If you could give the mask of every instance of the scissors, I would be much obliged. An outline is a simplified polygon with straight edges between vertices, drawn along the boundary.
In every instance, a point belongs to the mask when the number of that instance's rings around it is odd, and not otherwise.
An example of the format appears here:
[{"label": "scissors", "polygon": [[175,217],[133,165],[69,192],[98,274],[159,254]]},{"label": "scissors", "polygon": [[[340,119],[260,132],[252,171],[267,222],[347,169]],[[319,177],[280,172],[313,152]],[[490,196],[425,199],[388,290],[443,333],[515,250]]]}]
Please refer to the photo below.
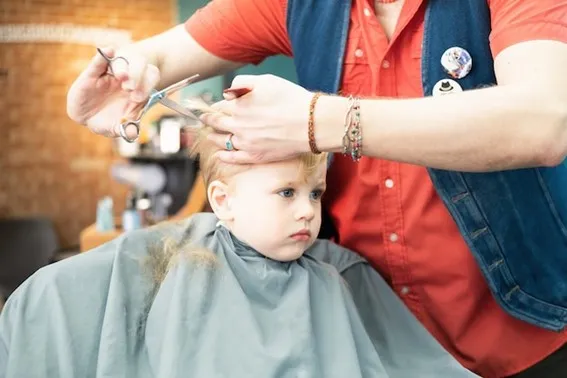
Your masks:
[{"label": "scissors", "polygon": [[[185,107],[170,99],[167,96],[187,86],[196,80],[200,76],[196,74],[171,85],[162,90],[152,90],[145,104],[134,120],[123,119],[120,124],[119,130],[121,138],[130,143],[135,142],[139,135],[140,127],[140,121],[147,111],[156,104],[159,103],[182,115],[186,116],[198,121],[200,120],[195,114]],[[103,56],[108,63],[108,72],[110,75],[114,75],[111,65],[114,60],[121,59],[127,63],[129,63],[127,59],[123,57],[110,58],[101,50],[97,48],[98,53]],[[128,138],[125,129],[132,124],[136,129],[136,138]]]},{"label": "scissors", "polygon": [[[159,103],[180,114],[191,118],[198,121],[200,120],[194,113],[185,107],[166,97],[169,95],[187,86],[192,82],[196,80],[199,76],[197,73],[172,85],[162,90],[152,90],[152,91],[147,101],[134,120],[129,120],[123,119],[120,125],[119,130],[121,137],[128,142],[132,143],[137,139],[139,132],[141,119],[150,108]],[[127,137],[125,130],[130,124],[136,128],[136,138],[131,139]]]}]

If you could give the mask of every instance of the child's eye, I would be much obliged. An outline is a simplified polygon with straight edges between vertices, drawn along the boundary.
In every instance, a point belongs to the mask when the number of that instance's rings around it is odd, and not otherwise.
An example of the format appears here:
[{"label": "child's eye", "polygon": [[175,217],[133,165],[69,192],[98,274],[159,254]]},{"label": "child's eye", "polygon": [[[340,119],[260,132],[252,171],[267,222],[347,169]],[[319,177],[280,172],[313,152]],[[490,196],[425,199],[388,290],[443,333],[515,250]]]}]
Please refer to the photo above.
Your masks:
[{"label": "child's eye", "polygon": [[323,190],[315,190],[311,192],[311,199],[314,200],[319,200],[323,194]]},{"label": "child's eye", "polygon": [[293,197],[294,193],[294,190],[290,188],[282,190],[279,192],[278,193],[279,195],[286,198],[290,198]]}]

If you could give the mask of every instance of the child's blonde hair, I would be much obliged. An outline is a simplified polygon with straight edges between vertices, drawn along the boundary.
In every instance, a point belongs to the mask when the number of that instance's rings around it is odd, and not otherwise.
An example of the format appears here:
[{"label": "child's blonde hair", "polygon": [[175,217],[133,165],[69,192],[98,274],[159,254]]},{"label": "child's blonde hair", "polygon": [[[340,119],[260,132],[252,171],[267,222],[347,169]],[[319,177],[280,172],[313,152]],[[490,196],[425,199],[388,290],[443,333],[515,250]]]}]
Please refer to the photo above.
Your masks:
[{"label": "child's blonde hair", "polygon": [[[205,126],[199,130],[191,151],[191,155],[195,157],[199,157],[200,172],[203,177],[205,187],[208,187],[211,182],[215,180],[226,180],[237,173],[250,168],[250,165],[242,165],[228,164],[223,162],[214,155],[221,149],[206,138],[213,130],[210,126]],[[327,153],[316,154],[309,153],[299,154],[298,159],[300,166],[299,171],[305,180],[315,172],[317,168],[327,160]]]}]

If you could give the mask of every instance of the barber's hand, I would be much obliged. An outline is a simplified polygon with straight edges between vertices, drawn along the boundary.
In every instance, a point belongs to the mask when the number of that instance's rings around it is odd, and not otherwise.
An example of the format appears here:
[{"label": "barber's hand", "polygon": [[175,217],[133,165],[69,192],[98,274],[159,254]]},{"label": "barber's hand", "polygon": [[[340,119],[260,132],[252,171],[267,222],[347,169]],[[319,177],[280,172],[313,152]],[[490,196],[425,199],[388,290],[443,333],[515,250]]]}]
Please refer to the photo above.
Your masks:
[{"label": "barber's hand", "polygon": [[[209,139],[219,146],[222,150],[218,152],[218,157],[225,162],[242,164],[253,163],[263,163],[284,160],[309,151],[308,135],[309,105],[313,94],[297,85],[284,79],[271,75],[264,75],[254,76],[242,75],[235,78],[230,88],[247,88],[252,90],[248,93],[237,98],[230,94],[225,94],[225,100],[212,106],[220,112],[202,115],[202,121],[206,124],[212,126],[216,132],[210,134]],[[236,151],[225,151],[225,144],[230,133],[232,143]]]},{"label": "barber's hand", "polygon": [[[152,89],[159,83],[160,75],[157,67],[147,64],[146,60],[140,56],[118,52],[111,48],[103,48],[102,50],[108,57],[123,56],[127,59],[128,63],[121,59],[112,61],[112,70],[115,76],[107,74],[108,63],[97,51],[85,70],[80,74],[72,85],[67,96],[67,112],[69,117],[76,122],[85,125],[96,134],[112,137],[119,136],[119,125],[123,118],[136,116]],[[136,128],[132,126],[125,130],[128,137],[134,139],[136,135]]]}]

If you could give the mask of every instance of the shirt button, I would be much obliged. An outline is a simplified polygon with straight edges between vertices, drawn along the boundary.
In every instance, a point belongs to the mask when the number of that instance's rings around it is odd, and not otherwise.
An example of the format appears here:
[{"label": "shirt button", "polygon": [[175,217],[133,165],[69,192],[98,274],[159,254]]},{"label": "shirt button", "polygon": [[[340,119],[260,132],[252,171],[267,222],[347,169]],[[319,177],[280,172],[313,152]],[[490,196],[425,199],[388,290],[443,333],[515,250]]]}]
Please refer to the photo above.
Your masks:
[{"label": "shirt button", "polygon": [[362,50],[361,49],[357,49],[355,52],[355,56],[359,58],[361,58],[364,54]]},{"label": "shirt button", "polygon": [[365,8],[364,10],[364,14],[367,18],[368,17],[372,14],[370,10],[367,8]]},{"label": "shirt button", "polygon": [[400,291],[401,294],[403,295],[407,295],[410,291],[410,290],[407,286],[403,286]]},{"label": "shirt button", "polygon": [[391,179],[386,179],[384,185],[388,188],[393,188],[394,186],[394,181]]},{"label": "shirt button", "polygon": [[384,60],[382,64],[382,66],[385,70],[386,69],[390,68],[390,62],[388,60]]},{"label": "shirt button", "polygon": [[392,233],[391,235],[390,233],[389,240],[394,243],[398,241],[399,238],[397,234],[396,233]]}]

